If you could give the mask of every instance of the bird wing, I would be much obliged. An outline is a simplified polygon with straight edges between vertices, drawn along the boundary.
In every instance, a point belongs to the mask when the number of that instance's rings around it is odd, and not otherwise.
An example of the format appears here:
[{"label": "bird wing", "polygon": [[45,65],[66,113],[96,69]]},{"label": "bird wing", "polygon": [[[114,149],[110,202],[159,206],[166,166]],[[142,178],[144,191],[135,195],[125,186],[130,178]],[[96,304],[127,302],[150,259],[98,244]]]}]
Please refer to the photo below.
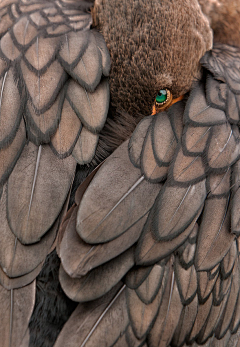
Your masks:
[{"label": "bird wing", "polygon": [[124,347],[145,346],[158,347],[191,345],[220,346],[236,346],[240,319],[239,270],[239,248],[238,244],[240,205],[240,137],[239,132],[240,96],[240,51],[236,48],[218,45],[204,56],[202,63],[205,68],[202,79],[195,83],[189,95],[164,112],[142,119],[131,138],[118,148],[99,169],[81,199],[77,200],[75,206],[64,224],[63,237],[59,247],[59,254],[61,259],[60,282],[65,293],[79,304],[60,334],[55,346],[81,347],[106,346]]},{"label": "bird wing", "polygon": [[103,36],[90,28],[92,20],[89,10],[91,4],[84,1],[20,1],[2,0],[0,6],[0,176],[0,190],[1,194],[0,207],[1,223],[0,268],[0,294],[1,310],[0,347],[20,346],[22,339],[28,340],[27,326],[35,303],[35,279],[41,269],[46,256],[53,248],[60,222],[66,211],[77,164],[88,164],[94,157],[100,131],[103,127],[107,116],[109,103],[109,90],[107,77],[110,69],[110,58]]}]

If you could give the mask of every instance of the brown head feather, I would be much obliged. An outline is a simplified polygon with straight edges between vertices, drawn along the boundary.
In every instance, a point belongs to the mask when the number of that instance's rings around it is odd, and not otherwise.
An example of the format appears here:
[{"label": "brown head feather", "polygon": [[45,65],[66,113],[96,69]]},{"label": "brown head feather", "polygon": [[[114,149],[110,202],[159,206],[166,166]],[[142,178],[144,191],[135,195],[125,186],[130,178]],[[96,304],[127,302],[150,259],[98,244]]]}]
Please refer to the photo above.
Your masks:
[{"label": "brown head feather", "polygon": [[110,81],[112,101],[113,106],[123,109],[131,114],[140,113],[147,115],[151,113],[151,109],[156,95],[160,89],[169,88],[175,98],[189,91],[193,81],[199,77],[200,73],[199,60],[212,45],[212,33],[207,20],[201,10],[197,0],[135,0],[131,1],[127,0],[96,0],[93,12],[94,24],[102,33],[107,43],[110,52],[112,64]]},{"label": "brown head feather", "polygon": [[240,47],[240,0],[199,0],[199,2],[202,7],[203,12],[205,13],[208,18],[212,28],[214,32],[214,42],[222,43],[238,47]]}]

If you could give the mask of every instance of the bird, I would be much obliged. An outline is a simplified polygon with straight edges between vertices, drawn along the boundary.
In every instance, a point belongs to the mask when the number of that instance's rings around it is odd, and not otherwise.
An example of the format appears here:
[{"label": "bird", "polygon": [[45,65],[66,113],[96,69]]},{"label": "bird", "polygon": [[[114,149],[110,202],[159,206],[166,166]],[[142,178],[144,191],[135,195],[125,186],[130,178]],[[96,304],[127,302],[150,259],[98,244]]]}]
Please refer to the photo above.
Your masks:
[{"label": "bird", "polygon": [[[238,16],[237,1],[157,0],[108,1],[59,0],[53,1],[3,0],[0,5],[0,68],[1,88],[0,101],[1,143],[1,192],[0,211],[2,218],[0,256],[1,347],[50,346],[150,346],[217,345],[232,346],[238,339],[238,286],[239,171],[238,88],[239,46],[238,35],[229,37],[229,22],[238,25],[231,16],[227,18],[226,31],[219,29],[218,19],[225,23],[225,13]],[[215,45],[212,49],[213,33]]]},{"label": "bird", "polygon": [[[75,204],[63,224],[63,236],[58,251],[61,261],[59,276],[61,285],[67,296],[79,303],[57,339],[55,347],[126,346],[174,347],[189,346],[237,346],[239,342],[239,203],[239,97],[240,67],[239,21],[235,21],[239,16],[238,3],[233,1],[192,2],[172,1],[150,3],[151,14],[154,21],[153,41],[151,35],[151,22],[146,20],[148,31],[141,22],[141,29],[148,43],[134,52],[134,44],[138,39],[135,21],[142,21],[148,10],[137,1],[139,18],[132,8],[128,13],[126,1],[122,3],[122,11],[126,17],[121,29],[116,25],[119,36],[118,46],[111,39],[115,13],[118,17],[121,10],[114,0],[110,3],[103,0],[97,3],[98,25],[108,45],[115,73],[111,88],[118,91],[117,97],[113,96],[113,103],[117,103],[124,91],[120,90],[122,80],[126,86],[122,71],[133,71],[134,77],[128,82],[132,91],[141,87],[141,76],[147,76],[148,81],[145,100],[135,99],[135,95],[125,95],[125,102],[130,102],[130,107],[123,105],[130,114],[134,106],[149,113],[138,124],[132,135],[94,172],[86,185],[78,187]],[[129,50],[118,51],[128,23],[132,23],[132,34],[128,35]],[[122,52],[128,64],[121,63],[115,67],[115,62]],[[217,21],[225,16],[226,10],[230,14],[224,26]],[[214,44],[212,48],[211,30],[208,24],[212,25]],[[230,27],[236,31],[230,36]],[[190,48],[195,49],[195,54],[191,54]]]}]

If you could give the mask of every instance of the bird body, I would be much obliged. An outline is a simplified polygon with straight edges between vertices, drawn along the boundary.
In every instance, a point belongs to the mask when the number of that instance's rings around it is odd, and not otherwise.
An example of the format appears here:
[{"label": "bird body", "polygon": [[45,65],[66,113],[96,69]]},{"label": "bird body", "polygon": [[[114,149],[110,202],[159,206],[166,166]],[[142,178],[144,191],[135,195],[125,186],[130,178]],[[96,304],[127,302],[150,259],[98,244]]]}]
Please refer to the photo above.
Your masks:
[{"label": "bird body", "polygon": [[[240,200],[239,190],[240,150],[239,120],[240,112],[240,45],[234,34],[228,43],[226,31],[231,32],[233,19],[238,13],[235,0],[211,2],[192,0],[111,1],[99,0],[94,2],[60,0],[52,1],[3,0],[0,5],[0,177],[1,191],[0,300],[1,306],[0,347],[50,346],[83,347],[105,346],[126,347],[238,346],[239,337],[239,222]],[[224,22],[223,34],[219,33],[216,16],[222,20],[228,8],[231,13],[228,25]],[[50,315],[52,327],[46,327]],[[215,43],[212,48],[213,32]]]},{"label": "bird body", "polygon": [[[204,70],[203,78],[195,86],[186,99],[174,104],[167,111],[145,118],[139,123],[130,140],[121,145],[106,161],[96,174],[79,204],[75,208],[66,227],[59,254],[61,259],[60,282],[67,295],[73,300],[81,302],[77,310],[79,317],[81,311],[83,316],[78,322],[74,313],[60,335],[55,346],[75,346],[78,340],[81,346],[94,346],[99,338],[104,346],[172,346],[212,344],[235,345],[239,326],[238,311],[239,284],[238,241],[239,208],[238,204],[239,176],[239,131],[236,125],[239,120],[239,110],[235,107],[236,117],[228,110],[229,98],[238,100],[235,82],[240,78],[239,73],[233,76],[233,65],[227,70],[234,55],[234,64],[238,65],[240,50],[224,45],[217,45],[201,59]],[[101,319],[98,323],[94,311],[99,309],[99,301],[110,290],[118,292],[108,300],[108,310],[103,306]],[[96,307],[88,311],[85,302],[96,300]],[[75,244],[75,255],[66,253],[66,243],[72,251]],[[109,320],[116,328],[109,333]],[[69,334],[69,328],[79,332]],[[99,201],[106,201],[99,208]],[[93,330],[89,329],[90,321]],[[120,278],[123,283],[118,285]]]}]

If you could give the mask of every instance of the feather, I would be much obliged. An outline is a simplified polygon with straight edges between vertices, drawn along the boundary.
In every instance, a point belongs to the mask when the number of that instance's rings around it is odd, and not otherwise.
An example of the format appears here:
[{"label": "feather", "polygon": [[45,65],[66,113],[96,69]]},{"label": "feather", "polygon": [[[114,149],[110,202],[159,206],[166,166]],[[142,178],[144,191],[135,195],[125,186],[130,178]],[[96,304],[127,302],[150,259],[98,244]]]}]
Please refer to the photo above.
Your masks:
[{"label": "feather", "polygon": [[200,332],[204,326],[209,316],[212,305],[212,295],[210,295],[204,304],[198,305],[198,308],[196,318],[194,322],[193,328],[191,331],[191,333],[188,339],[188,343],[191,344],[193,343],[197,336],[199,336]]},{"label": "feather", "polygon": [[240,216],[239,218],[240,203],[240,161],[238,161],[234,164],[233,168],[232,181],[233,186],[231,200],[231,232],[239,236],[240,230]]},{"label": "feather", "polygon": [[222,125],[213,127],[212,137],[208,147],[207,154],[207,161],[210,168],[215,169],[219,169],[226,168],[234,162],[237,158],[239,154],[239,145],[235,142],[232,129],[228,122]]},{"label": "feather", "polygon": [[83,165],[91,162],[94,157],[96,150],[99,138],[99,135],[93,133],[87,130],[87,128],[83,127],[80,135],[79,138],[76,143],[72,153],[73,156],[80,165]]},{"label": "feather", "polygon": [[[131,347],[147,347],[146,343],[143,343],[147,340],[146,339],[145,337],[139,340],[134,334],[133,330],[130,324],[129,324],[126,330],[126,341],[128,346]],[[126,347],[126,344],[122,344],[122,347]]]},{"label": "feather", "polygon": [[34,107],[39,113],[43,113],[47,111],[53,104],[63,85],[66,82],[67,76],[66,72],[62,69],[61,65],[55,60],[48,68],[46,72],[41,75],[36,74],[28,69],[26,63],[22,60],[20,65],[21,69],[22,80],[24,81],[27,93]]},{"label": "feather", "polygon": [[91,172],[80,185],[77,190],[75,194],[75,201],[77,205],[79,205],[86,190],[90,184],[92,180],[98,171],[105,161],[105,160],[102,162],[92,171]]},{"label": "feather", "polygon": [[4,59],[8,60],[13,61],[19,57],[20,53],[20,52],[13,42],[11,36],[9,32],[8,32],[1,38],[0,43],[1,54]]},{"label": "feather", "polygon": [[174,268],[176,280],[178,286],[178,290],[180,295],[182,304],[185,305],[189,305],[192,301],[194,298],[197,292],[197,276],[195,268],[193,265],[187,269],[184,269],[181,265],[178,259],[179,258],[176,258],[175,263],[175,268]]},{"label": "feather", "polygon": [[234,268],[233,271],[233,278],[231,286],[230,292],[226,306],[226,307],[223,314],[223,318],[220,322],[216,330],[216,337],[219,339],[223,338],[229,328],[231,322],[233,317],[235,307],[237,302],[239,291],[239,272],[238,263],[236,263]]},{"label": "feather", "polygon": [[26,46],[28,45],[36,38],[37,34],[37,30],[32,24],[27,16],[23,16],[25,17],[20,17],[18,21],[14,24],[13,29],[13,34],[15,39],[19,45]]},{"label": "feather", "polygon": [[135,289],[139,287],[145,280],[147,278],[153,267],[154,266],[139,266],[141,267],[136,266],[131,269],[130,269],[126,275],[125,279],[125,283],[129,289]]},{"label": "feather", "polygon": [[[158,289],[155,294],[151,301],[149,300],[148,304],[144,303],[139,296],[136,291],[131,289],[127,289],[126,295],[127,299],[127,304],[129,317],[132,328],[135,336],[140,340],[144,338],[148,333],[151,329],[157,316],[160,304],[161,304],[165,289],[167,284],[169,272],[169,267],[167,265],[163,275],[162,280],[159,284]],[[151,281],[147,281],[151,291],[151,289],[155,290],[155,288],[151,288]],[[146,292],[146,297],[149,294]],[[147,283],[145,286],[145,291],[146,289]],[[147,278],[145,281],[149,280]],[[144,281],[142,285],[144,285]]]},{"label": "feather", "polygon": [[12,143],[15,137],[21,121],[22,117],[22,107],[20,101],[21,97],[14,79],[13,69],[9,69],[3,76],[0,81],[0,129],[1,127],[0,136],[0,149],[5,147]]},{"label": "feather", "polygon": [[201,181],[206,175],[206,169],[200,156],[184,156],[182,148],[180,148],[177,154],[176,158],[172,167],[172,174],[174,181],[189,185],[191,183],[195,183]]},{"label": "feather", "polygon": [[205,95],[204,88],[203,84],[198,83],[195,88],[191,91],[190,96],[187,102],[185,111],[184,116],[186,124],[189,124],[193,126],[209,126],[218,124],[222,124],[226,123],[226,118],[225,113],[221,110],[208,106]]},{"label": "feather", "polygon": [[227,253],[233,242],[235,238],[235,236],[229,232],[230,228],[230,215],[228,207],[228,198],[223,198],[221,199],[207,199],[205,203],[202,220],[199,230],[198,236],[196,253],[195,260],[195,265],[197,270],[199,271],[212,269],[214,267],[220,262]]},{"label": "feather", "polygon": [[154,224],[153,233],[155,238],[160,241],[168,241],[180,235],[191,223],[198,213],[206,197],[205,179],[197,184],[191,185],[185,188],[175,186],[165,185],[158,196],[154,205],[153,210],[156,216],[156,221]]},{"label": "feather", "polygon": [[62,288],[69,298],[75,301],[84,302],[97,299],[106,293],[118,283],[127,272],[134,264],[134,258],[133,247],[132,247],[111,261],[92,270],[87,275],[80,278],[72,278],[66,274],[62,266],[60,268],[59,278]]},{"label": "feather", "polygon": [[1,20],[0,27],[0,36],[4,36],[2,35],[7,32],[7,30],[11,27],[13,23],[12,18],[11,18],[9,13],[6,13],[4,16],[4,20]]},{"label": "feather", "polygon": [[42,269],[43,263],[40,263],[34,270],[30,272],[25,275],[18,277],[11,278],[7,276],[0,266],[0,283],[6,290],[16,289],[27,286],[30,283],[34,281]]},{"label": "feather", "polygon": [[86,50],[87,49],[90,33],[89,31],[79,32],[70,31],[69,33],[66,33],[64,38],[63,43],[58,54],[58,59],[59,61],[66,71],[73,70],[79,61]]},{"label": "feather", "polygon": [[135,289],[136,293],[141,301],[146,305],[148,305],[153,302],[156,296],[159,291],[159,289],[162,285],[164,275],[166,278],[165,269],[165,262],[161,262],[154,265],[149,275],[148,276],[140,286]]},{"label": "feather", "polygon": [[178,325],[174,333],[172,343],[173,346],[182,346],[183,344],[187,339],[191,331],[194,324],[195,319],[197,315],[198,309],[198,300],[196,295],[192,302],[188,305],[184,306],[184,307],[181,314]]},{"label": "feather", "polygon": [[[224,295],[228,292],[230,287],[232,284],[232,276],[228,277],[226,280],[222,280],[220,276],[219,275],[213,289],[213,305],[218,306],[220,305],[224,298]],[[225,286],[225,291],[224,289]]]},{"label": "feather", "polygon": [[110,58],[110,54],[109,54],[107,46],[103,36],[102,35],[102,34],[97,31],[94,30],[93,33],[95,37],[96,41],[96,44],[101,54],[102,62],[102,67],[103,75],[105,76],[109,76],[111,63]]},{"label": "feather", "polygon": [[230,184],[231,172],[230,167],[225,173],[221,174],[215,174],[213,173],[208,176],[207,181],[207,189],[209,192],[208,198],[209,197],[215,197],[225,195],[229,196],[228,195],[230,191]]},{"label": "feather", "polygon": [[22,152],[26,142],[26,132],[24,124],[24,123],[23,119],[20,124],[19,128],[13,141],[9,146],[0,150],[0,185],[3,185],[6,181],[14,168],[14,167]]},{"label": "feather", "polygon": [[61,259],[62,264],[66,272],[72,277],[78,277],[86,275],[89,271],[121,254],[123,252],[129,248],[138,240],[143,226],[147,218],[147,215],[142,218],[122,235],[112,241],[97,245],[90,245],[81,240],[76,231],[77,207],[72,214],[68,224],[60,246],[60,250],[59,254]]},{"label": "feather", "polygon": [[99,345],[106,346],[112,346],[124,332],[129,322],[126,307],[125,286],[118,285],[117,287],[113,288],[111,292],[99,299],[93,302],[84,304],[79,304],[66,324],[60,334],[54,346],[55,347],[75,347],[76,345],[80,347],[87,347]]},{"label": "feather", "polygon": [[201,208],[197,215],[188,227],[177,237],[172,240],[168,241],[157,241],[154,237],[151,230],[151,223],[150,214],[148,220],[144,228],[144,231],[141,236],[138,242],[136,250],[136,263],[139,265],[150,265],[168,256],[180,246],[186,240],[189,235],[197,226],[196,222],[201,212]]},{"label": "feather", "polygon": [[[109,157],[99,170],[93,180],[91,185],[85,193],[78,212],[77,223],[77,231],[82,239],[86,242],[91,244],[107,242],[116,238],[124,233],[144,216],[148,213],[161,187],[160,185],[153,185],[144,180],[139,170],[133,167],[129,159],[127,150],[128,142],[126,142],[116,150],[113,155]],[[99,206],[99,201],[106,201],[104,205]],[[144,202],[140,197],[145,196]],[[96,185],[99,187],[97,191],[95,189]]]},{"label": "feather", "polygon": [[[30,142],[25,148],[12,173],[8,181],[7,200],[7,210],[8,222],[12,231],[22,243],[33,243],[38,241],[47,231],[53,224],[61,210],[66,198],[71,185],[76,165],[75,160],[71,157],[61,160],[56,157],[48,146],[43,146],[42,150],[41,157],[37,159],[38,148]],[[16,199],[16,192],[18,192],[19,199]],[[32,190],[34,186],[34,191],[32,196]],[[35,176],[35,186],[34,183],[34,175]],[[51,203],[55,200],[55,204]]]},{"label": "feather", "polygon": [[235,262],[237,259],[238,255],[237,244],[236,242],[232,242],[232,244],[228,252],[224,258],[223,259],[220,266],[221,270],[221,277],[224,279],[228,277],[231,273]]},{"label": "feather", "polygon": [[151,126],[150,126],[147,132],[142,151],[141,156],[141,170],[147,180],[154,183],[157,182],[161,182],[166,176],[168,172],[168,167],[164,166],[159,167],[156,161],[156,156],[154,155],[151,134]]},{"label": "feather", "polygon": [[97,45],[97,41],[93,31],[90,31],[89,35],[87,48],[77,65],[70,71],[68,71],[73,78],[75,80],[84,88],[90,92],[94,91],[99,83],[102,75],[102,55],[99,50]]},{"label": "feather", "polygon": [[196,234],[192,233],[191,236],[193,236],[191,240],[190,237],[185,243],[184,245],[180,247],[177,253],[178,255],[179,262],[183,268],[187,270],[187,269],[193,265],[194,261],[195,252],[196,248],[196,242],[197,232],[197,228],[195,228],[195,232]]},{"label": "feather", "polygon": [[31,22],[33,22],[37,27],[41,27],[47,25],[48,23],[48,21],[44,18],[42,13],[38,11],[37,12],[31,13],[29,17],[30,17]]},{"label": "feather", "polygon": [[27,331],[29,321],[34,307],[35,299],[35,289],[36,285],[34,281],[26,287],[12,290],[7,290],[0,285],[0,306],[1,304],[0,319],[1,323],[0,328],[0,334],[1,338],[0,345],[2,347],[7,347],[20,346],[25,334]]},{"label": "feather", "polygon": [[175,330],[178,324],[181,314],[182,310],[182,306],[177,286],[174,276],[169,274],[170,283],[167,286],[165,291],[167,295],[163,295],[162,303],[161,303],[158,315],[152,330],[149,335],[150,345],[155,346],[164,347],[169,345],[172,339]]},{"label": "feather", "polygon": [[53,151],[60,159],[64,159],[72,153],[73,148],[74,148],[80,134],[82,127],[81,123],[79,119],[69,103],[65,98],[63,106],[61,115],[61,119],[57,129],[54,135],[52,136],[50,145]]},{"label": "feather", "polygon": [[121,334],[117,340],[111,347],[142,347],[143,345],[146,346],[144,343],[146,339],[144,337],[142,340],[138,340],[135,336],[132,329],[130,324],[129,324],[124,332],[124,333]]},{"label": "feather", "polygon": [[0,57],[0,72],[1,84],[2,86],[2,76],[4,79],[4,75],[6,80],[6,76],[5,76],[7,72],[7,68],[8,66],[7,62]]},{"label": "feather", "polygon": [[174,153],[176,149],[177,144],[169,117],[167,113],[164,112],[154,116],[154,120],[152,124],[151,131],[152,146],[154,155],[156,161],[159,166],[169,166],[173,158]]},{"label": "feather", "polygon": [[226,84],[221,83],[215,79],[213,77],[211,74],[208,74],[206,82],[206,97],[208,105],[214,108],[219,109],[225,111],[225,106],[226,100],[225,100],[221,97],[221,93],[220,88],[222,88],[226,86]]},{"label": "feather", "polygon": [[208,318],[205,325],[200,333],[200,334],[197,339],[198,344],[202,344],[206,342],[213,334],[216,328],[216,327],[220,320],[226,304],[228,298],[229,292],[228,295],[225,296],[223,300],[219,306],[216,306],[212,305]]},{"label": "feather", "polygon": [[36,73],[39,73],[40,75],[47,70],[47,69],[55,59],[56,57],[56,53],[58,49],[60,43],[58,38],[54,37],[43,37],[42,35],[38,35],[36,42],[30,46],[24,55],[24,60],[26,64],[30,70]]},{"label": "feather", "polygon": [[103,79],[94,91],[95,92],[89,92],[74,81],[72,79],[69,84],[67,94],[67,98],[70,104],[86,128],[90,131],[94,133],[99,132],[103,127],[108,113],[109,101],[109,85],[107,79]]},{"label": "feather", "polygon": [[63,89],[59,94],[52,106],[45,112],[40,115],[37,113],[35,109],[29,101],[27,102],[26,111],[25,115],[27,120],[27,124],[30,128],[28,132],[28,135],[31,141],[35,143],[37,146],[43,143],[49,143],[52,135],[56,132],[61,116],[61,112],[64,102],[65,90]]},{"label": "feather", "polygon": [[38,243],[26,246],[22,245],[17,238],[12,232],[9,226],[7,221],[6,206],[6,187],[4,187],[3,192],[1,199],[0,206],[0,218],[1,222],[0,229],[1,237],[0,260],[0,264],[4,272],[10,277],[18,277],[26,274],[34,270],[39,264],[43,262],[51,247],[53,243],[56,236],[57,229],[59,225],[59,220],[56,221],[53,226],[42,239]]},{"label": "feather", "polygon": [[201,271],[197,272],[198,284],[198,294],[199,300],[201,304],[205,303],[211,293],[216,282],[218,278],[219,270],[219,266],[217,266],[217,271],[215,271],[213,275],[212,275],[210,271]]},{"label": "feather", "polygon": [[239,111],[235,96],[233,92],[229,89],[228,88],[228,93],[226,107],[226,113],[228,117],[230,122],[234,124],[237,124],[239,121]]},{"label": "feather", "polygon": [[205,149],[210,133],[211,127],[202,127],[204,126],[199,127],[195,127],[188,125],[190,126],[185,126],[183,135],[182,140],[183,153],[186,155],[195,156],[201,155]]},{"label": "feather", "polygon": [[231,333],[233,333],[233,334],[237,332],[239,328],[240,322],[240,308],[239,310],[240,304],[240,296],[238,292],[238,296],[234,311],[233,310],[233,315],[230,327]]},{"label": "feather", "polygon": [[181,140],[183,132],[183,116],[185,108],[185,100],[184,100],[173,104],[167,111],[168,116],[169,116],[173,132],[175,136],[177,142],[178,144]]},{"label": "feather", "polygon": [[146,137],[147,131],[153,120],[153,116],[148,116],[150,117],[145,117],[137,126],[132,135],[129,142],[129,154],[130,160],[133,165],[138,168],[140,168],[140,158],[144,142]]}]

